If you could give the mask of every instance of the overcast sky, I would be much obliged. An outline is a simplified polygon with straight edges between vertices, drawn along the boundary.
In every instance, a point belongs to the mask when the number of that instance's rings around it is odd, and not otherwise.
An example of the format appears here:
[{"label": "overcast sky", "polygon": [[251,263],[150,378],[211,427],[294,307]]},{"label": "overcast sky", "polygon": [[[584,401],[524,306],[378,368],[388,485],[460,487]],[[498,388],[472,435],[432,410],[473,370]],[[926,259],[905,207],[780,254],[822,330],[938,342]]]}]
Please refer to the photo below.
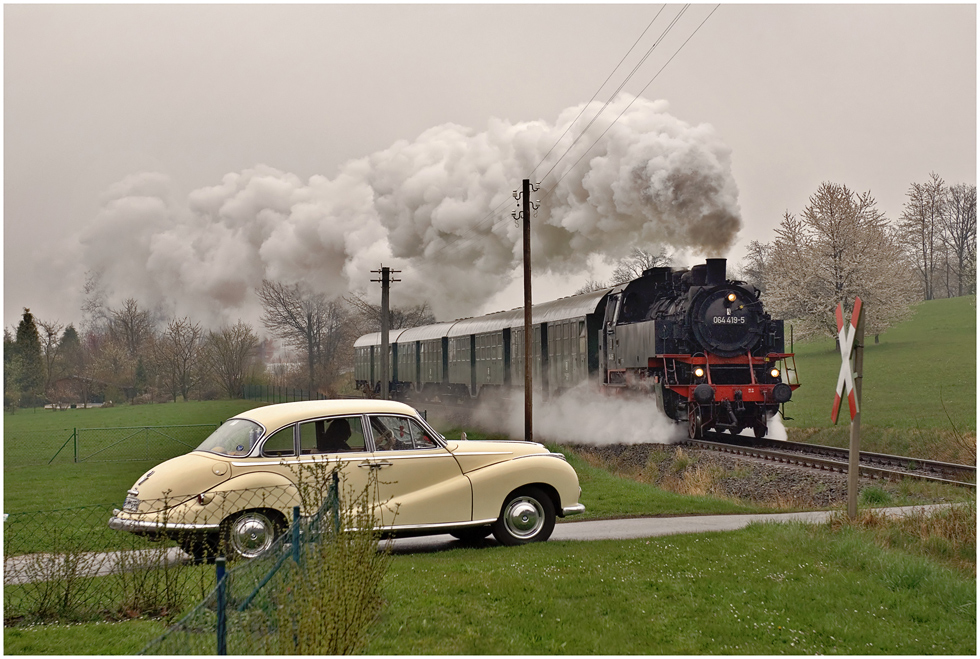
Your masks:
[{"label": "overcast sky", "polygon": [[[332,295],[364,289],[369,266],[388,265],[403,268],[402,302],[438,296],[442,318],[517,306],[522,294],[511,252],[515,232],[509,206],[489,222],[480,223],[520,181],[600,87],[662,8],[663,12],[597,99],[604,103],[683,6],[637,5],[302,5],[282,6],[4,5],[4,324],[15,327],[25,306],[43,320],[79,323],[84,273],[101,269],[109,302],[131,296],[181,315],[213,312],[207,322],[256,318],[253,286],[264,277],[307,281]],[[620,100],[613,114],[602,115],[581,150],[622,111],[625,117],[547,200],[539,222],[556,229],[540,237],[541,278],[535,280],[535,302],[570,294],[589,278],[608,276],[609,263],[630,246],[672,241],[684,260],[720,254],[739,261],[749,240],[769,241],[784,212],[800,213],[823,180],[872,193],[889,219],[897,220],[909,186],[936,172],[950,183],[976,183],[976,5],[720,5],[693,5],[633,77]],[[674,200],[650,191],[660,172],[675,183],[697,170],[700,188],[686,187]],[[461,245],[478,224],[481,229],[470,254]],[[555,169],[554,181],[582,154],[575,152]],[[694,189],[703,190],[703,206],[689,210]],[[589,119],[588,114],[563,139],[572,140]],[[687,210],[661,219],[682,202]],[[419,178],[435,162],[440,172]]]}]

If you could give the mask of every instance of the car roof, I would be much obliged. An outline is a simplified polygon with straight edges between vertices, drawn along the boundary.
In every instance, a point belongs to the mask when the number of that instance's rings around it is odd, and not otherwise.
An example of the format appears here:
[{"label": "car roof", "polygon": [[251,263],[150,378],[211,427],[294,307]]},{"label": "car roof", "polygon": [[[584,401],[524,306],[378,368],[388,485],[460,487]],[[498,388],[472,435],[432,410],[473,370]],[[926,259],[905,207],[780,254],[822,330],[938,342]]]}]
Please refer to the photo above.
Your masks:
[{"label": "car roof", "polygon": [[247,419],[258,422],[271,431],[298,420],[345,414],[365,414],[370,413],[419,415],[415,409],[405,404],[393,401],[369,399],[332,399],[326,400],[291,402],[257,407],[238,414],[234,418]]}]

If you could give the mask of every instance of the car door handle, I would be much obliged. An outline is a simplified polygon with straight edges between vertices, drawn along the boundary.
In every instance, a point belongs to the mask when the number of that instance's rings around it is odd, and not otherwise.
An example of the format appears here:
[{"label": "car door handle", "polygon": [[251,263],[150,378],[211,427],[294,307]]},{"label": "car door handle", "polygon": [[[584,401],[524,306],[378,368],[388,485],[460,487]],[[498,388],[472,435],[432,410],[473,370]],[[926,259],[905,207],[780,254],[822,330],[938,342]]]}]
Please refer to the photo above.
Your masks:
[{"label": "car door handle", "polygon": [[389,462],[365,462],[358,465],[359,467],[363,468],[378,469],[389,466],[392,466],[393,463]]}]

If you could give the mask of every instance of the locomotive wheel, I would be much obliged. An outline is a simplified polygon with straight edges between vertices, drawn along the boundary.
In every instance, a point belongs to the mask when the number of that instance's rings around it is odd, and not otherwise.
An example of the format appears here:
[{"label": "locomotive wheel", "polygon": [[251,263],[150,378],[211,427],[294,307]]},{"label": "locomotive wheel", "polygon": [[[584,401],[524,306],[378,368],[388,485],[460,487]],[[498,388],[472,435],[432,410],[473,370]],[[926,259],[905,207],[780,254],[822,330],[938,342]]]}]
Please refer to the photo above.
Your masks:
[{"label": "locomotive wheel", "polygon": [[765,437],[768,431],[767,424],[763,421],[758,421],[753,425],[754,433],[755,437],[760,439]]},{"label": "locomotive wheel", "polygon": [[699,407],[695,406],[690,409],[689,414],[689,437],[692,439],[702,439],[704,434],[702,423],[702,418]]}]

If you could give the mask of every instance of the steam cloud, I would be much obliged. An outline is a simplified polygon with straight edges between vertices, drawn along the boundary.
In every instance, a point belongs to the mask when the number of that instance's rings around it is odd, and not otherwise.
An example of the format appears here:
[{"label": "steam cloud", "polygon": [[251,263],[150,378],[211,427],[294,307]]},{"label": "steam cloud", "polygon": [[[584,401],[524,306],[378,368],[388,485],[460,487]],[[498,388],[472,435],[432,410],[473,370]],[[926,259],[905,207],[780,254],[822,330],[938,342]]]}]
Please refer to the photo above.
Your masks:
[{"label": "steam cloud", "polygon": [[[607,396],[600,393],[594,383],[583,383],[566,392],[560,397],[543,400],[536,396],[533,402],[533,426],[534,440],[540,442],[588,444],[595,445],[644,444],[672,444],[687,437],[687,427],[676,424],[657,408],[650,397],[636,398]],[[524,410],[522,397],[519,401],[510,401],[508,413],[501,415],[497,406],[490,410],[479,410],[475,418],[476,425],[489,430],[503,431],[515,438],[524,437]]]},{"label": "steam cloud", "polygon": [[[483,133],[451,123],[429,129],[412,142],[400,140],[385,150],[345,163],[334,178],[313,175],[308,181],[264,165],[225,175],[220,183],[179,198],[170,179],[158,173],[141,173],[124,179],[105,192],[100,213],[80,237],[81,261],[86,269],[101,272],[113,303],[128,297],[215,325],[240,318],[258,318],[255,290],[264,278],[291,284],[302,281],[331,296],[370,290],[372,273],[381,263],[399,270],[398,306],[429,302],[438,318],[450,319],[476,313],[487,299],[507,286],[521,264],[520,230],[510,218],[513,189],[533,170],[583,108],[565,109],[553,125],[543,121],[513,123],[492,118]],[[603,116],[623,116],[542,203],[533,225],[532,258],[536,272],[573,273],[584,271],[592,254],[613,261],[637,245],[660,245],[710,256],[724,253],[733,243],[741,224],[729,150],[707,125],[691,126],[666,113],[667,103],[622,95]],[[609,124],[600,120],[555,170],[561,176]],[[545,171],[573,140],[579,126],[574,127],[539,171]],[[554,175],[545,180],[539,196],[556,184]],[[504,209],[492,218],[488,213],[502,204]],[[598,105],[587,110],[585,118],[599,110]]]}]

